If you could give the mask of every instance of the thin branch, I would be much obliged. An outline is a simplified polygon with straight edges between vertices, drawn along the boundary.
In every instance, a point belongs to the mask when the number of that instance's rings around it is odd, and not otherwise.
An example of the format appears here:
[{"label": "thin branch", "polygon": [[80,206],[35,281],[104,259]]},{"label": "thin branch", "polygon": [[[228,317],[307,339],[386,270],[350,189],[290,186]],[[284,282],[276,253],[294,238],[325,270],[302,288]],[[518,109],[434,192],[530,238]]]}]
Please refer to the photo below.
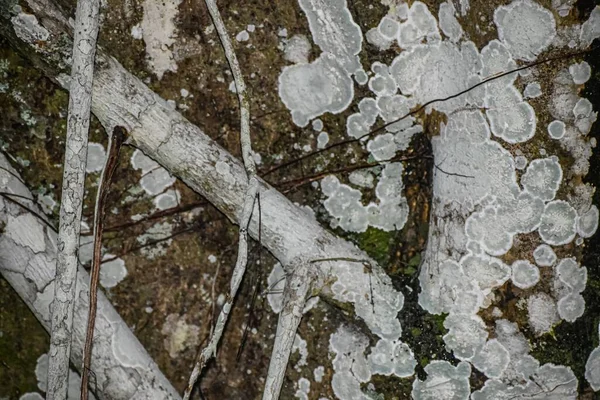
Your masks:
[{"label": "thin branch", "polygon": [[280,188],[284,185],[292,185],[291,187],[282,191],[283,195],[295,190],[300,187],[312,182],[319,180],[328,175],[351,172],[353,171],[371,168],[391,162],[404,161],[408,161],[425,158],[431,158],[431,156],[425,155],[415,155],[413,156],[398,156],[388,160],[380,162],[364,163],[345,167],[333,170],[324,171],[313,175],[300,178],[292,179],[275,184],[273,186]]},{"label": "thin branch", "polygon": [[34,201],[25,196],[21,196],[13,193],[4,192],[0,192],[0,196],[13,203],[19,206],[36,217],[52,230],[52,231],[57,232],[56,228],[46,219],[43,216],[27,206],[15,200],[11,196],[25,199],[29,201]]},{"label": "thin branch", "polygon": [[90,366],[91,366],[92,344],[96,317],[97,305],[97,295],[100,271],[103,229],[105,212],[106,201],[112,179],[117,166],[121,147],[126,140],[127,134],[124,128],[117,126],[109,137],[108,153],[100,180],[100,184],[98,188],[95,209],[93,238],[94,236],[93,249],[92,266],[90,275],[89,294],[89,302],[88,321],[83,355],[81,389],[80,394],[81,400],[88,400],[88,390]]},{"label": "thin branch", "polygon": [[280,313],[278,323],[276,334],[263,396],[263,400],[278,400],[283,382],[287,366],[295,338],[297,329],[301,321],[309,290],[312,283],[306,263],[303,263],[295,268],[286,281],[284,292],[283,307]]},{"label": "thin branch", "polygon": [[390,121],[371,131],[357,138],[343,140],[323,148],[288,161],[273,167],[261,173],[262,178],[278,170],[289,166],[341,146],[353,143],[359,142],[364,139],[370,137],[392,125],[420,112],[429,106],[433,104],[450,100],[456,98],[473,90],[487,83],[526,69],[550,62],[571,58],[586,54],[591,52],[595,49],[589,49],[555,56],[533,62],[511,70],[495,74],[464,90],[449,96],[442,98],[433,99],[425,103],[395,120]]},{"label": "thin branch", "polygon": [[58,400],[65,399],[67,395],[69,362],[73,332],[73,317],[78,259],[77,254],[79,243],[84,188],[93,75],[98,29],[99,0],[79,0],[76,8],[69,103],[67,121],[67,132],[59,226],[55,295],[52,310],[52,323],[49,356],[47,399]]},{"label": "thin branch", "polygon": [[475,177],[470,175],[466,175],[458,173],[448,172],[442,169],[439,165],[435,164],[434,163],[434,167],[441,172],[449,176],[455,176],[459,177],[466,178],[474,179]]},{"label": "thin branch", "polygon": [[178,236],[192,231],[197,229],[197,223],[191,226],[175,232],[165,237],[147,242],[141,245],[133,247],[127,250],[122,252],[115,256],[103,259],[102,264],[110,262],[122,257],[132,252],[164,242],[172,239]]},{"label": "thin branch", "polygon": [[234,79],[240,108],[240,138],[243,162],[248,181],[248,186],[245,193],[243,206],[239,224],[239,237],[237,258],[230,284],[230,291],[222,308],[208,345],[204,348],[191,374],[188,385],[184,394],[184,400],[188,400],[197,379],[209,360],[216,355],[217,347],[224,330],[234,300],[244,275],[248,257],[248,228],[254,207],[255,200],[258,192],[258,180],[256,174],[256,168],[252,154],[250,132],[250,108],[247,90],[235,52],[215,0],[204,0],[216,28]]},{"label": "thin branch", "polygon": [[[250,304],[250,314],[246,325],[244,329],[241,342],[236,355],[236,362],[240,360],[246,341],[254,319],[251,317],[254,315],[253,312],[257,297],[260,290],[261,276],[260,270],[257,270],[256,275],[255,283],[253,293]],[[261,227],[262,221],[262,212],[260,198],[260,194],[257,194],[258,214],[258,222],[259,226],[258,237],[258,262],[257,264],[260,268],[262,265],[262,249],[263,249],[261,241],[262,231]]]},{"label": "thin branch", "polygon": [[192,210],[207,204],[209,203],[202,201],[201,202],[197,202],[186,205],[182,205],[164,210],[158,211],[143,218],[135,221],[131,221],[111,226],[104,229],[105,232],[118,232],[146,222],[167,217],[180,213]]}]

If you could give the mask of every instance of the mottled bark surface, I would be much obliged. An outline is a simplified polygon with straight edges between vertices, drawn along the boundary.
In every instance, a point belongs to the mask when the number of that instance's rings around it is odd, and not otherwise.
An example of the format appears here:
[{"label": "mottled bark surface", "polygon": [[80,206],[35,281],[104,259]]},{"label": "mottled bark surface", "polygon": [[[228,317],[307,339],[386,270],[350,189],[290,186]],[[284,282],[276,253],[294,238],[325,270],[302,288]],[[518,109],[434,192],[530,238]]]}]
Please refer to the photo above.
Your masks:
[{"label": "mottled bark surface", "polygon": [[[132,215],[153,215],[155,195],[145,194],[138,185],[142,173],[123,162],[111,198],[115,208],[108,216],[107,251],[124,258],[129,275],[118,286],[106,290],[111,301],[180,393],[185,386],[197,349],[204,344],[220,306],[218,296],[227,292],[235,254],[237,230],[221,214],[179,180],[173,185],[180,193],[180,212],[127,225]],[[239,156],[237,98],[229,89],[231,78],[215,32],[210,31],[210,20],[201,2],[181,1],[175,23],[178,38],[170,46],[178,71],[165,70],[160,81],[149,66],[144,41],[131,36],[132,29],[145,18],[143,3],[109,1],[99,40],[120,63],[162,97],[174,100],[182,114],[229,152]],[[347,233],[338,228],[333,230],[356,243],[383,266],[405,296],[405,306],[398,316],[403,326],[402,338],[416,354],[418,379],[426,378],[423,368],[436,358],[456,361],[444,345],[444,315],[429,315],[417,304],[419,267],[428,227],[431,161],[428,137],[436,136],[446,116],[436,113],[418,115],[426,133],[413,140],[407,155],[419,156],[405,163],[404,186],[410,212],[409,219],[402,231],[386,232],[371,227],[364,233]],[[277,94],[277,80],[284,64],[278,33],[284,27],[292,34],[310,35],[305,17],[296,1],[240,3],[220,1],[226,23],[233,37],[253,23],[257,27],[249,42],[234,42],[251,93],[252,131],[254,148],[262,157],[262,170],[302,155],[305,144],[316,148],[316,134],[311,127],[296,128]],[[61,123],[66,107],[66,95],[5,43],[1,51],[6,89],[0,96],[6,115],[1,123],[3,146],[39,198],[49,194],[58,201],[65,125]],[[277,319],[262,293],[269,286],[266,279],[275,260],[256,245],[250,247],[250,267],[216,360],[210,366],[201,386],[206,398],[261,398]],[[293,399],[301,377],[311,381],[309,399],[333,398],[330,335],[343,323],[368,331],[347,306],[331,301],[321,301],[305,314],[298,333],[306,342],[306,360],[301,351],[293,352],[283,387],[282,399]],[[579,380],[581,399],[594,396],[583,377],[585,361],[597,343],[598,285],[598,240],[586,240],[582,263],[588,266],[588,285],[584,295],[587,312],[574,324],[563,323],[541,339],[529,334],[537,360],[570,366]],[[271,174],[265,178],[292,200],[315,210],[316,219],[328,227],[330,219],[319,190],[312,189],[305,178],[326,170],[344,169],[367,158],[367,152],[356,144],[334,150],[335,158],[323,155]],[[133,125],[137,146],[165,157],[175,147],[194,149],[195,134],[184,135],[163,110],[171,107],[145,95],[124,110],[103,110],[104,121],[126,125],[136,118],[110,119],[109,115],[144,115],[149,103],[158,102],[155,115],[164,118],[164,129],[156,127],[155,136],[146,134],[149,126]],[[490,19],[496,4],[472,3],[470,13],[459,22],[479,48],[498,36]],[[46,352],[43,330],[33,337],[34,326],[7,323],[0,338],[0,355],[19,342],[22,354]],[[12,398],[36,388],[32,361],[0,371],[0,377],[12,383],[0,396]],[[349,2],[349,9],[363,33],[378,24],[388,8],[377,3]],[[388,398],[409,399],[413,377],[404,379],[375,375],[371,381],[376,392]],[[362,96],[370,95],[366,88],[357,86],[353,108],[339,115],[327,114],[321,117],[332,142],[345,139],[346,119]],[[140,251],[138,238],[158,223],[170,225],[174,237]],[[503,310],[511,320],[527,322],[517,305],[519,292],[508,284],[500,289]],[[395,48],[382,52],[364,42],[361,58],[366,70],[374,60],[389,63],[398,54]],[[597,105],[597,75],[596,71],[582,95]],[[114,81],[115,75],[103,76],[105,85],[128,86],[133,94],[141,93],[131,81]],[[83,212],[88,224],[91,220],[94,186],[90,184]],[[281,234],[266,218],[263,234],[275,244]],[[91,141],[105,143],[98,120],[92,123]],[[33,55],[44,68],[55,71],[62,58],[60,51],[53,63]],[[173,128],[178,132],[172,140],[145,141]],[[236,187],[226,202],[241,205],[243,187]],[[179,157],[162,163],[175,173],[183,174]],[[472,389],[480,388],[485,377],[474,370],[471,376]],[[591,9],[585,5],[568,20],[585,20]],[[247,324],[249,328],[240,359],[235,359]],[[590,177],[599,176],[597,158],[592,158]],[[536,112],[547,104],[548,98],[535,99]],[[57,16],[43,20],[50,24],[67,24]],[[202,190],[207,194],[223,182],[211,182]],[[146,249],[164,248],[148,260]],[[315,370],[323,365],[323,380],[315,380]],[[309,228],[297,234],[310,240],[312,232]],[[189,160],[211,155],[180,154]],[[224,210],[235,221],[235,205]],[[313,45],[309,59],[317,58],[319,50]],[[426,2],[433,13],[440,6],[435,2]],[[284,250],[273,252],[285,262]],[[99,178],[93,174],[86,180],[92,184]],[[258,300],[251,301],[258,282]],[[132,155],[133,149],[126,150],[123,161]],[[274,207],[266,199],[263,210]],[[195,178],[186,184],[201,186]],[[589,136],[598,137],[597,125]],[[542,120],[540,131],[551,121]],[[73,12],[72,4],[63,4],[67,10]],[[547,66],[539,74],[553,72]],[[234,172],[244,173],[238,163]],[[489,28],[480,33],[476,25]],[[595,72],[594,57],[588,58]],[[50,215],[57,218],[57,206]]]}]

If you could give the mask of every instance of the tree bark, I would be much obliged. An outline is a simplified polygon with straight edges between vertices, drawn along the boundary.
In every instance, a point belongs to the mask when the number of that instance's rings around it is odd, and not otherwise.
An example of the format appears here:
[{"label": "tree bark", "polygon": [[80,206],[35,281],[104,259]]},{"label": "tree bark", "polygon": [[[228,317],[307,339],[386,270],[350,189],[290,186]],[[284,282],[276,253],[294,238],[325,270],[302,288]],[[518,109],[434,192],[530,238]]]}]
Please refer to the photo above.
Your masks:
[{"label": "tree bark", "polygon": [[[0,220],[4,226],[4,231],[0,238],[0,272],[22,298],[46,330],[50,331],[50,307],[54,297],[55,271],[57,256],[57,233],[39,220],[40,213],[35,203],[16,196],[11,198],[37,213],[38,217],[4,197],[0,201]],[[97,324],[95,329],[92,368],[98,389],[96,393],[100,399],[180,399],[178,394],[102,292],[98,292]],[[79,265],[77,275],[73,321],[73,336],[71,360],[75,366],[81,366],[88,306],[89,274]],[[4,156],[0,154],[0,191],[30,198],[31,194]]]}]

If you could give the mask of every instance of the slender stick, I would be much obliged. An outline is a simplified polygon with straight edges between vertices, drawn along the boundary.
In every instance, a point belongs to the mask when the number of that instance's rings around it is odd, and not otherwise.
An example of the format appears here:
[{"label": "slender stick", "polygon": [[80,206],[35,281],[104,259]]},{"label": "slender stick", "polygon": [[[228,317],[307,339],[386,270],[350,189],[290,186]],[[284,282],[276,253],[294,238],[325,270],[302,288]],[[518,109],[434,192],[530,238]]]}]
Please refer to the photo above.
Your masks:
[{"label": "slender stick", "polygon": [[230,39],[215,0],[205,0],[208,10],[217,31],[234,78],[240,109],[240,138],[243,162],[248,181],[248,186],[244,198],[242,214],[239,220],[239,235],[237,259],[230,283],[230,291],[227,296],[208,344],[202,351],[194,367],[184,394],[184,400],[189,399],[197,379],[210,359],[216,355],[217,347],[224,330],[234,300],[246,270],[248,255],[248,229],[258,191],[258,180],[256,174],[256,168],[252,154],[250,132],[250,111],[248,95],[242,73]]},{"label": "slender stick", "polygon": [[88,321],[86,331],[86,337],[83,355],[82,378],[80,400],[87,400],[89,391],[88,388],[92,352],[93,336],[94,331],[97,307],[97,295],[100,271],[103,227],[106,201],[112,179],[117,166],[121,147],[126,139],[127,134],[124,128],[117,126],[109,138],[108,153],[98,189],[95,208],[94,227],[94,239],[92,265],[90,277],[89,292],[89,304]]},{"label": "slender stick", "polygon": [[78,260],[77,253],[79,242],[84,187],[93,75],[98,27],[99,0],[79,0],[76,9],[69,104],[67,120],[67,132],[60,216],[56,273],[55,295],[52,310],[51,335],[49,356],[47,400],[61,400],[67,398],[69,363],[73,330],[73,312],[76,295],[75,291]]},{"label": "slender stick", "polygon": [[301,321],[307,297],[312,281],[307,263],[300,263],[286,279],[286,285],[284,291],[283,307],[279,316],[277,330],[264,390],[263,395],[263,400],[278,400],[284,379],[286,370],[298,327]]}]

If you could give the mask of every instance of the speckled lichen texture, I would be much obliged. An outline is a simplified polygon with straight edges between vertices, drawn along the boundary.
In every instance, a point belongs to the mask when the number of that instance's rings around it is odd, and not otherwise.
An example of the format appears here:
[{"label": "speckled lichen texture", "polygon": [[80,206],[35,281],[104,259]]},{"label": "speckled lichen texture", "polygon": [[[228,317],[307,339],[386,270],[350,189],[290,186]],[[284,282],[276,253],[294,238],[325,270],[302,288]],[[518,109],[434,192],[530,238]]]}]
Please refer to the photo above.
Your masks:
[{"label": "speckled lichen texture", "polygon": [[[506,78],[450,102],[435,105],[361,143],[345,145],[268,173],[272,168],[328,145],[366,133],[431,99],[451,95],[492,74],[530,62],[582,48],[581,31],[592,38],[597,25],[580,28],[594,10],[593,1],[429,1],[404,3],[400,1],[218,0],[218,4],[234,44],[250,94],[252,144],[260,176],[334,233],[356,244],[384,268],[402,297],[394,307],[401,309],[387,336],[356,316],[343,291],[332,279],[329,299],[309,302],[297,335],[280,398],[466,399],[471,391],[476,399],[524,397],[591,400],[600,386],[600,357],[587,359],[599,344],[600,286],[600,242],[594,235],[597,212],[600,160],[593,145],[600,132],[591,115],[600,108],[600,67],[597,53],[556,61]],[[132,147],[124,149],[108,203],[103,291],[176,389],[182,393],[200,345],[205,344],[228,288],[237,248],[237,229],[223,214],[161,166]],[[240,158],[238,104],[227,62],[202,0],[108,0],[103,3],[99,44],[129,71],[230,153]],[[43,72],[64,67],[67,55],[58,53],[50,60],[37,57],[31,48],[14,51],[15,26],[26,26],[15,34],[43,50],[45,34],[28,16],[36,11],[4,0],[0,30],[0,146],[51,221],[58,221],[68,94]],[[204,399],[260,399],[276,327],[282,271],[276,260],[256,242],[250,245],[249,266],[217,356],[200,383]],[[3,279],[0,286],[0,398],[16,399],[28,392],[41,392],[35,373],[37,359],[48,350],[47,334]],[[88,244],[99,171],[88,162],[82,240]],[[100,122],[91,120],[89,159],[101,162],[107,139]],[[375,275],[364,283],[367,298],[380,284]],[[233,179],[227,163],[215,164],[223,180]],[[66,16],[74,15],[74,1],[60,1]],[[80,260],[87,265],[90,244],[80,249]],[[535,18],[536,29],[527,30],[526,18]],[[320,19],[319,6],[334,17]]]}]

